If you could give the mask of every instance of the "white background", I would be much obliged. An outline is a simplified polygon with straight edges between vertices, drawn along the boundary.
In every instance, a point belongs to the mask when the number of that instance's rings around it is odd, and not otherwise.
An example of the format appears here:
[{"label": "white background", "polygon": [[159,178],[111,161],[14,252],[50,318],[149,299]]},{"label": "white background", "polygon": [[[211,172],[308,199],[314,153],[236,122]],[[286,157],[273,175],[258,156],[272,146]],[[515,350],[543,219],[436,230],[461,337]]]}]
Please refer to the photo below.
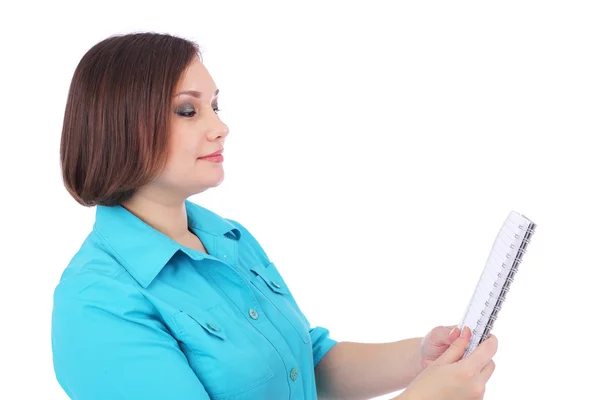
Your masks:
[{"label": "white background", "polygon": [[53,374],[50,341],[52,295],[61,273],[92,226],[95,211],[78,206],[61,186],[58,156],[62,117],[71,76],[82,55],[97,42],[112,34],[149,30],[176,34],[200,42],[206,63],[222,93],[220,97],[221,116],[231,129],[225,152],[226,180],[222,186],[191,200],[248,226],[277,264],[311,323],[328,327],[337,340],[377,342],[420,336],[438,324],[455,324],[461,318],[497,232],[510,210],[520,211],[538,223],[538,229],[494,330],[500,341],[496,372],[488,384],[486,399],[590,398],[597,394],[598,356],[598,246],[600,219],[598,136],[600,132],[600,10],[594,1],[461,1],[347,2],[223,1],[152,2],[126,0],[95,2],[21,2],[2,6],[1,41],[1,230],[2,236],[0,394],[1,399],[66,399]]}]

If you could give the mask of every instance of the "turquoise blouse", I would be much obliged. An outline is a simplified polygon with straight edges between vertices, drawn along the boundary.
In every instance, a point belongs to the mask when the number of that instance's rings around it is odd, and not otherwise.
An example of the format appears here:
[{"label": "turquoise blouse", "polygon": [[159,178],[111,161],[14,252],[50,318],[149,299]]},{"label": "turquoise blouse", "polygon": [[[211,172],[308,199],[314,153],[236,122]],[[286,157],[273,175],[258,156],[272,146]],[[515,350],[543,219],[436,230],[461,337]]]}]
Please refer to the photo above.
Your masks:
[{"label": "turquoise blouse", "polygon": [[81,400],[159,399],[163,400],[244,399],[317,399],[314,367],[336,343],[325,328],[311,326],[298,306],[284,280],[255,238],[238,222],[223,218],[208,210],[188,201],[186,205],[190,229],[201,239],[209,254],[182,246],[148,225],[121,206],[112,207],[98,206],[93,229],[64,272],[55,290],[52,320],[52,344],[54,367],[58,382],[70,398]]}]

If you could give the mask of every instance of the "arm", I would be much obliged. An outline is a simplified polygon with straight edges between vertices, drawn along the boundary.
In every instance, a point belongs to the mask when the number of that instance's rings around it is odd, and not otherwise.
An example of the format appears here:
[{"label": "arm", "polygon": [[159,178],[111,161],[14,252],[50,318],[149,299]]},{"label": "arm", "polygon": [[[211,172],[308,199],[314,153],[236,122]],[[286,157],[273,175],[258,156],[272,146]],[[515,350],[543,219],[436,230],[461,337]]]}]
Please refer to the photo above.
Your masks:
[{"label": "arm", "polygon": [[146,399],[210,400],[203,386],[189,366],[176,341],[158,319],[152,305],[132,286],[102,278],[100,281],[82,285],[80,281],[76,288],[70,280],[62,282],[56,290],[52,323],[52,345],[55,371],[57,379],[69,397],[81,400],[123,400]]},{"label": "arm", "polygon": [[403,389],[423,370],[420,349],[422,338],[413,338],[391,343],[373,344],[342,342],[333,347],[324,357],[315,369],[319,398],[330,399],[365,399],[379,396]]}]

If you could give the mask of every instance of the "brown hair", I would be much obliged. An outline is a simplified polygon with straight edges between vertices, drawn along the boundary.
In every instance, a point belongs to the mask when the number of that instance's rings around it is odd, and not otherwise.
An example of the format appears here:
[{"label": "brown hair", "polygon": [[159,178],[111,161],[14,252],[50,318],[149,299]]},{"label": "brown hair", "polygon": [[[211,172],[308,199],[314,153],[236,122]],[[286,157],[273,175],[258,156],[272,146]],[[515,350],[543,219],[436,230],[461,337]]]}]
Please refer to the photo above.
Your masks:
[{"label": "brown hair", "polygon": [[60,148],[60,159],[64,184],[76,201],[85,206],[104,205],[117,205],[130,198],[139,187],[149,182],[163,168],[166,157],[168,126],[171,113],[172,96],[180,77],[194,57],[201,57],[198,45],[188,40],[166,34],[148,33],[132,33],[107,38],[93,46],[83,57],[75,70],[69,91],[64,118]]}]

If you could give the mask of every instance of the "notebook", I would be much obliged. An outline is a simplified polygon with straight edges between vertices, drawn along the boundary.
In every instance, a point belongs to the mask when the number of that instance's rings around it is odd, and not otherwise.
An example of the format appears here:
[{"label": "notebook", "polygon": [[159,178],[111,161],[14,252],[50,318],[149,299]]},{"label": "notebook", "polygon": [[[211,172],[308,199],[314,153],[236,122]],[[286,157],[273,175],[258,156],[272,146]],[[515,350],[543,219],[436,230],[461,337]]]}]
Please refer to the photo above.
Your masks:
[{"label": "notebook", "polygon": [[511,211],[505,221],[496,237],[484,268],[466,311],[458,326],[462,329],[466,325],[472,330],[472,335],[463,358],[472,353],[480,343],[487,339],[499,314],[502,304],[505,300],[516,273],[536,228],[536,224],[523,215],[515,211]]}]

